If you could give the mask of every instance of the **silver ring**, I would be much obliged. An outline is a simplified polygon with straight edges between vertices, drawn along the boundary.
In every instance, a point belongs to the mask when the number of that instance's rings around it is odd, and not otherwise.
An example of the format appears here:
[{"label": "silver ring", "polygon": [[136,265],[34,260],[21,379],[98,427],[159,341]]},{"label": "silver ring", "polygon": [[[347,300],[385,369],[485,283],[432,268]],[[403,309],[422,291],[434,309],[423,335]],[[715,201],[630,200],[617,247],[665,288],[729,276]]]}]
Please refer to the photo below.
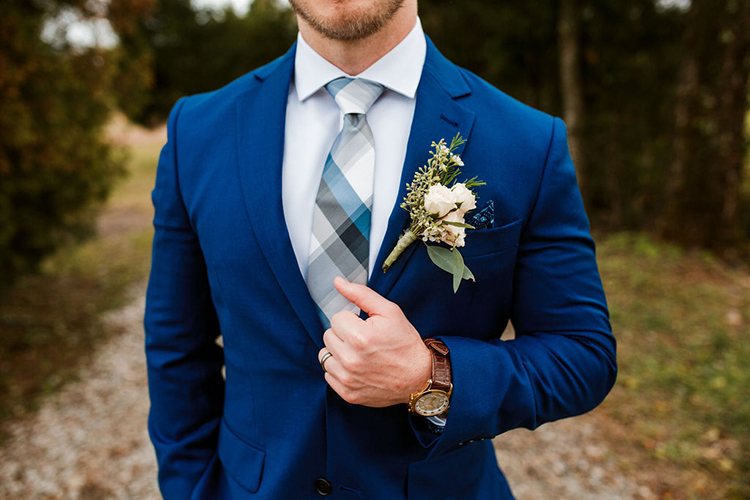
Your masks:
[{"label": "silver ring", "polygon": [[320,360],[320,364],[324,372],[328,373],[327,372],[325,368],[325,362],[334,355],[329,351],[327,351],[321,358]]}]

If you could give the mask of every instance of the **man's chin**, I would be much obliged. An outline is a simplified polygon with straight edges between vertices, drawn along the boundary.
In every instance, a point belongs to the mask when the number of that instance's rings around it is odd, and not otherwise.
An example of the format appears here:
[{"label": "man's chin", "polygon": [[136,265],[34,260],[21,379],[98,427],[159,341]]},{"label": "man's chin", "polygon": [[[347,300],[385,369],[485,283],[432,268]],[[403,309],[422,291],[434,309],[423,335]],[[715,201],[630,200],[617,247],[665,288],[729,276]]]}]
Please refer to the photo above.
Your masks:
[{"label": "man's chin", "polygon": [[404,0],[392,0],[376,5],[366,2],[358,2],[364,5],[338,3],[325,14],[318,12],[305,0],[290,0],[290,4],[299,17],[314,30],[324,37],[334,40],[347,41],[363,40],[375,34],[384,28],[392,19],[403,4]]}]

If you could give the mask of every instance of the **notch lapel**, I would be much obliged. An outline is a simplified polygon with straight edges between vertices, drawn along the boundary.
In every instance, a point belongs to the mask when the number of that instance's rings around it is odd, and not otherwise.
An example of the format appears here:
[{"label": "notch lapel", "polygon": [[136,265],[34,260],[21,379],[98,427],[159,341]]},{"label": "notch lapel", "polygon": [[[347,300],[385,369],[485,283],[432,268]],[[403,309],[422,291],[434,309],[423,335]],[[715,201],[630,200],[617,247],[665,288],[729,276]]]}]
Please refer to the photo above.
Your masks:
[{"label": "notch lapel", "polygon": [[279,60],[256,72],[257,84],[238,99],[236,119],[239,176],[249,220],[263,254],[277,281],[313,341],[319,348],[323,347],[322,335],[323,330],[317,315],[314,303],[299,270],[284,216],[282,200],[282,174],[287,100],[294,66],[295,46]]},{"label": "notch lapel", "polygon": [[[406,195],[406,185],[411,183],[415,172],[427,163],[432,142],[438,142],[442,137],[448,142],[459,132],[464,139],[469,139],[476,115],[455,100],[470,93],[470,89],[457,67],[444,58],[427,37],[427,53],[423,72],[417,92],[415,113],[412,122],[405,160],[400,181],[397,199],[388,221],[387,227],[368,286],[383,296],[387,296],[418,246],[418,241],[409,246],[386,272],[382,272],[382,266],[386,258],[410,223],[408,212],[400,206]],[[463,150],[463,145],[456,151],[459,155]]]},{"label": "notch lapel", "polygon": [[[262,252],[278,283],[315,344],[322,349],[323,330],[316,312],[316,307],[298,267],[283,213],[282,196],[282,174],[287,98],[293,72],[295,46],[277,62],[256,71],[257,85],[238,98],[237,111],[237,127],[238,169],[248,217]],[[417,101],[396,203],[391,212],[386,231],[368,286],[384,296],[390,291],[419,244],[415,242],[399,257],[386,274],[382,270],[383,262],[409,223],[408,212],[399,206],[406,195],[406,184],[411,183],[415,172],[427,162],[432,142],[443,138],[448,141],[458,133],[469,141],[475,115],[455,100],[470,93],[470,89],[457,67],[444,58],[427,37],[427,55],[416,97]],[[464,151],[462,145],[457,153]]]}]

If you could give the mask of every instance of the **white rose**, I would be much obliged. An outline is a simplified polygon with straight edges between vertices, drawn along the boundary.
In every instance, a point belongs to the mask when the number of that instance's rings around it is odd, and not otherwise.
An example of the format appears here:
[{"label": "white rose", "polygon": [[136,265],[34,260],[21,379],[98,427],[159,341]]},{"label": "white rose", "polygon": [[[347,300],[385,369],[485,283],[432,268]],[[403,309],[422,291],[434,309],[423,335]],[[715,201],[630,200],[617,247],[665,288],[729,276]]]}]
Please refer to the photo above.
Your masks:
[{"label": "white rose", "polygon": [[431,186],[428,192],[425,196],[425,208],[429,214],[437,214],[437,218],[441,218],[457,207],[451,190],[446,186],[438,184]]},{"label": "white rose", "polygon": [[451,190],[452,199],[459,208],[460,212],[464,214],[470,210],[476,208],[476,202],[475,195],[462,183],[457,183]]},{"label": "white rose", "polygon": [[[458,247],[463,247],[465,238],[465,228],[447,224],[441,224],[441,228],[444,230],[441,236],[442,241],[448,244]],[[464,223],[464,219],[463,214],[459,211],[453,211],[440,220],[443,222],[449,222]]]}]

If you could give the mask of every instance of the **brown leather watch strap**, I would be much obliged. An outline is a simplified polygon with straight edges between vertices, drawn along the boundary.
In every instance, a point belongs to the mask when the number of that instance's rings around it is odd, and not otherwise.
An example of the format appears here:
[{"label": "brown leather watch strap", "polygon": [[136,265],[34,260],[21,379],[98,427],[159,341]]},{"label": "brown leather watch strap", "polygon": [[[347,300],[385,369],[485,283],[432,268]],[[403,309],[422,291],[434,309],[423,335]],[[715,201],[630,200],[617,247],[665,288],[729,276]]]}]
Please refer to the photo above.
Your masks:
[{"label": "brown leather watch strap", "polygon": [[443,391],[447,393],[451,393],[452,385],[451,368],[448,347],[442,341],[435,339],[427,339],[423,343],[431,350],[432,356],[432,382],[431,389]]}]

